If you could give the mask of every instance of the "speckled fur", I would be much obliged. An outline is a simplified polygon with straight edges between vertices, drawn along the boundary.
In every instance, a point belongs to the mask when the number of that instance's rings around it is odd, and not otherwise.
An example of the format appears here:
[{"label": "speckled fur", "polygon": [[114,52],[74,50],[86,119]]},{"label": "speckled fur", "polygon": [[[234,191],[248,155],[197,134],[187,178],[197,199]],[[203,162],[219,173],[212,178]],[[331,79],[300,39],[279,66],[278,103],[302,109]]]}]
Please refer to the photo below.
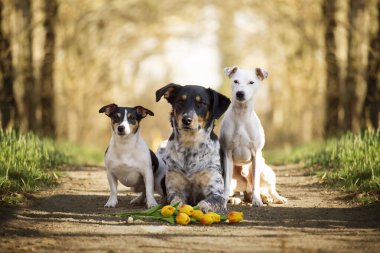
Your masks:
[{"label": "speckled fur", "polygon": [[[215,118],[210,118],[206,124],[197,131],[181,131],[175,116],[176,114],[174,104],[171,116],[171,124],[173,128],[173,132],[165,147],[159,148],[158,155],[165,161],[167,166],[166,181],[167,196],[170,203],[180,202],[199,206],[201,210],[205,212],[212,211],[222,213],[226,213],[226,201],[224,195],[224,187],[223,170],[221,161],[219,140],[213,132]],[[227,109],[230,102],[228,99],[224,101],[227,105],[222,113]],[[208,110],[212,110],[211,106]]]}]

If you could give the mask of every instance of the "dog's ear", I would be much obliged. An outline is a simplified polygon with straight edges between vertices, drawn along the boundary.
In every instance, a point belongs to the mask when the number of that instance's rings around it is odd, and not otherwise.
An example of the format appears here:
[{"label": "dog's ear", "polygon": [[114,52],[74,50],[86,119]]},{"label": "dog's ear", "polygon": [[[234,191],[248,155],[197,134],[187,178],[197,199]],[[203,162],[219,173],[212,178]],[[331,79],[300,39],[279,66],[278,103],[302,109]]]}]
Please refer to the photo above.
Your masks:
[{"label": "dog's ear", "polygon": [[219,119],[228,108],[231,102],[230,99],[216,91],[210,88],[208,89],[212,97],[212,114],[214,119]]},{"label": "dog's ear", "polygon": [[231,77],[238,69],[238,67],[236,66],[232,67],[228,67],[224,68],[224,72],[227,77],[231,78]]},{"label": "dog's ear", "polygon": [[104,113],[108,116],[110,116],[114,110],[118,107],[116,104],[113,103],[102,107],[99,111],[99,113]]},{"label": "dog's ear", "polygon": [[267,71],[261,68],[256,68],[256,71],[255,69],[257,77],[261,80],[259,81],[263,81],[266,77],[267,78],[269,74],[268,73]]},{"label": "dog's ear", "polygon": [[144,118],[148,115],[154,116],[154,113],[148,109],[147,109],[142,106],[137,106],[133,108],[136,109],[137,114],[142,118]]},{"label": "dog's ear", "polygon": [[169,103],[171,103],[171,98],[173,95],[178,89],[179,88],[183,86],[177,84],[171,83],[156,91],[156,102],[157,102],[162,98],[160,97],[164,96],[164,98],[168,100]]}]

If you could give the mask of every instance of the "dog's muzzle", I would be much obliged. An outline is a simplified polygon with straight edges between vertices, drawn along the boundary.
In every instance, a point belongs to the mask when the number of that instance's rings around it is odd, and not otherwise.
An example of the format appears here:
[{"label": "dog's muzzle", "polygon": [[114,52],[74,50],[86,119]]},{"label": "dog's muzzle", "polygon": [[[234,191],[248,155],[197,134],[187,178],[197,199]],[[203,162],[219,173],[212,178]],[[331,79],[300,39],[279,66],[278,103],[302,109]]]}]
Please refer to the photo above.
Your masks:
[{"label": "dog's muzzle", "polygon": [[117,127],[117,131],[119,135],[124,135],[125,133],[125,126],[121,125]]},{"label": "dog's muzzle", "polygon": [[240,101],[244,101],[245,99],[245,93],[243,91],[240,91],[236,92],[236,99]]},{"label": "dog's muzzle", "polygon": [[185,127],[190,127],[192,122],[192,117],[188,116],[184,116],[182,119],[182,122]]}]

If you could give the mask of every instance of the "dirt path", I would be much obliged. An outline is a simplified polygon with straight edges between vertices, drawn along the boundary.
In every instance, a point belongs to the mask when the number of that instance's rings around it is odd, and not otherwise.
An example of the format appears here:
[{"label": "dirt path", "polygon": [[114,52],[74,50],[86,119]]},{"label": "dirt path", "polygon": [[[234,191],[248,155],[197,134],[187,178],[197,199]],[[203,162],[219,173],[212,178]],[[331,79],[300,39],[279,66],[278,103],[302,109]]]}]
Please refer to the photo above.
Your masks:
[{"label": "dirt path", "polygon": [[0,252],[66,252],[182,252],[186,251],[197,252],[341,252],[380,252],[380,208],[370,207],[351,207],[345,202],[341,193],[323,189],[316,182],[314,178],[306,176],[301,168],[291,167],[276,167],[279,191],[289,199],[289,204],[285,206],[277,205],[253,209],[247,206],[229,207],[230,209],[244,211],[245,221],[236,225],[220,224],[207,227],[199,225],[175,226],[151,222],[128,224],[123,220],[105,217],[101,214],[131,210],[128,204],[133,195],[127,192],[125,187],[120,186],[119,206],[115,209],[104,209],[103,206],[107,199],[108,189],[104,168],[88,167],[70,168],[65,174],[59,187],[32,195],[30,201],[17,210],[2,210],[0,218]]}]

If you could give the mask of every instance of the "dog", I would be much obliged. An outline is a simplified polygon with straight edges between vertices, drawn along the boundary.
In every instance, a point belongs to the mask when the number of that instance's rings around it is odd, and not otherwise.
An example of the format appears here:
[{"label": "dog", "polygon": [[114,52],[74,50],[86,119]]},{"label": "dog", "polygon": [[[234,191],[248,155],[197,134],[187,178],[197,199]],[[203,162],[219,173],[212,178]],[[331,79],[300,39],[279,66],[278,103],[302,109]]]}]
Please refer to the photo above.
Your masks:
[{"label": "dog", "polygon": [[167,198],[168,202],[172,204],[177,202],[196,205],[204,212],[212,211],[216,212],[225,213],[227,209],[224,194],[224,190],[223,169],[221,161],[221,150],[218,138],[213,131],[215,120],[221,117],[228,107],[230,103],[230,99],[212,89],[194,85],[187,85],[183,86],[171,83],[156,91],[156,101],[158,102],[162,96],[172,105],[172,111],[170,115],[170,120],[173,131],[167,143],[165,148],[160,148],[158,154],[167,164],[166,180]]},{"label": "dog", "polygon": [[[283,204],[287,202],[287,199],[279,195],[276,189],[276,177],[274,171],[266,164],[261,152],[265,143],[265,137],[264,130],[258,117],[254,110],[254,98],[260,84],[264,79],[268,77],[268,73],[263,68],[256,68],[255,71],[241,69],[237,67],[228,67],[224,69],[226,76],[230,78],[232,83],[232,104],[228,109],[221,124],[220,141],[222,147],[224,151],[225,171],[225,195],[226,199],[235,192],[239,190],[245,189],[245,198],[251,198],[253,206],[262,206],[263,202],[261,196],[268,202]],[[235,183],[236,189],[231,188],[231,182],[234,172],[237,180],[244,183],[244,178],[246,178],[245,185],[240,186]]]},{"label": "dog", "polygon": [[99,113],[104,113],[111,118],[112,132],[112,136],[105,154],[105,164],[107,171],[107,176],[110,188],[110,196],[104,207],[114,207],[118,204],[117,195],[117,189],[118,181],[127,187],[133,187],[135,192],[141,193],[140,195],[131,200],[130,204],[141,204],[145,202],[148,208],[155,206],[157,203],[154,197],[154,191],[164,197],[166,192],[165,183],[165,165],[162,160],[153,153],[148,147],[140,135],[140,121],[148,115],[154,116],[153,112],[141,106],[131,107],[120,107],[115,104],[110,104],[100,108]]}]

